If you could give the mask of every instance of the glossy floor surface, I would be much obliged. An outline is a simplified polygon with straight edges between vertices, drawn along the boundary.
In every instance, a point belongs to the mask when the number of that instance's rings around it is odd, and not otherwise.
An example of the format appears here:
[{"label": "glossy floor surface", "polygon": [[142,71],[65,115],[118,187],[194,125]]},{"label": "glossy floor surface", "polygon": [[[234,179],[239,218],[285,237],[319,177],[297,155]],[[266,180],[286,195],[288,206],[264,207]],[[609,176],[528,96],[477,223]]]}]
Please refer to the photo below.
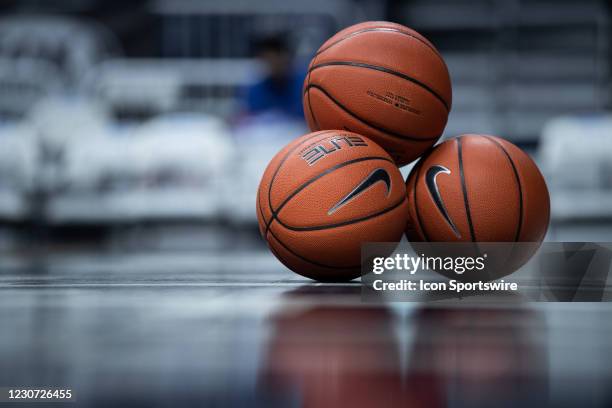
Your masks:
[{"label": "glossy floor surface", "polygon": [[240,251],[152,252],[128,253],[98,252],[11,254],[0,259],[0,386],[61,386],[75,389],[77,406],[210,407],[369,407],[568,406],[595,407],[612,405],[612,305],[608,303],[532,303],[478,304],[469,299],[453,302],[371,304],[362,302],[360,284],[315,284],[284,269],[267,251],[253,249]]}]

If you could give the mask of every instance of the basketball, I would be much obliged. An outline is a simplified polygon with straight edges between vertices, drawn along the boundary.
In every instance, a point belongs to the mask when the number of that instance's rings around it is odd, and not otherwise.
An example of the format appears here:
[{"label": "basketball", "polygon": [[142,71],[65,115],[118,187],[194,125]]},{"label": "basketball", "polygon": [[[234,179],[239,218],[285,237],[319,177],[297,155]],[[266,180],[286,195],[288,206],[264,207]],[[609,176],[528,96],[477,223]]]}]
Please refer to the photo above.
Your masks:
[{"label": "basketball", "polygon": [[413,240],[436,242],[470,241],[475,242],[539,242],[543,240],[549,224],[550,201],[546,183],[537,166],[528,155],[510,142],[495,136],[467,134],[448,140],[437,146],[415,166],[407,180],[407,190],[410,206],[411,229],[409,236]]},{"label": "basketball", "polygon": [[279,152],[271,161],[265,171],[259,186],[257,200],[257,213],[260,232],[271,250],[282,263],[295,272],[303,276],[320,281],[345,281],[360,277],[361,244],[365,242],[399,242],[405,228],[408,211],[405,186],[402,175],[387,152],[368,138],[351,132],[332,130],[307,134],[293,141]]},{"label": "basketball", "polygon": [[[416,252],[432,255],[475,256],[488,255],[485,270],[463,274],[439,272],[450,278],[464,281],[493,280],[512,273],[529,260],[539,247],[548,229],[550,208],[549,196],[545,181],[536,165],[528,155],[510,142],[496,136],[468,134],[441,143],[419,161],[408,177],[407,188],[410,210],[410,221],[407,225],[407,236]],[[472,246],[434,246],[426,242],[477,242],[481,244]],[[510,241],[511,245],[484,244]]]},{"label": "basketball", "polygon": [[399,166],[407,164],[419,157],[437,141],[445,128],[452,101],[451,83],[447,67],[439,52],[427,39],[415,31],[402,25],[388,22],[366,22],[351,26],[337,33],[321,46],[310,63],[303,89],[303,103],[305,116],[311,130],[343,129],[363,134],[386,149]]}]

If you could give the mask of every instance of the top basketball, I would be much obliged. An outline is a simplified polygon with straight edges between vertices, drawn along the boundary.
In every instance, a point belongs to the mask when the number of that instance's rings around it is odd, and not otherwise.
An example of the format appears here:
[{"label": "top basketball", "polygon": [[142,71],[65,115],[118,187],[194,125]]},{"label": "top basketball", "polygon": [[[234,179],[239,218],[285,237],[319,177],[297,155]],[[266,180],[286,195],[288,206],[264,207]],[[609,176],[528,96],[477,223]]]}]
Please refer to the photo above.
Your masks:
[{"label": "top basketball", "polygon": [[303,102],[306,119],[311,130],[342,129],[362,134],[377,142],[388,151],[400,167],[416,159],[439,139],[445,127],[452,102],[452,94],[449,74],[445,63],[438,51],[428,40],[415,31],[399,24],[387,22],[365,22],[344,29],[325,42],[319,49],[310,63],[304,85]]}]

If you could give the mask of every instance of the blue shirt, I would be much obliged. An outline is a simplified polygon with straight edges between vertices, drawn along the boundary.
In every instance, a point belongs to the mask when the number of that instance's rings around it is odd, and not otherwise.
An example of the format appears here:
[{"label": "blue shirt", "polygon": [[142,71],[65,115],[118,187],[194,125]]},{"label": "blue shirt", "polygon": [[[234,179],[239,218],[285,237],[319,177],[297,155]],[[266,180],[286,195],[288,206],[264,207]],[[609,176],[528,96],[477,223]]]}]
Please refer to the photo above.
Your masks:
[{"label": "blue shirt", "polygon": [[293,72],[284,82],[280,83],[268,77],[248,87],[246,91],[246,108],[249,113],[256,114],[273,111],[279,112],[293,118],[303,120],[302,93],[302,89],[305,73],[301,72]]}]

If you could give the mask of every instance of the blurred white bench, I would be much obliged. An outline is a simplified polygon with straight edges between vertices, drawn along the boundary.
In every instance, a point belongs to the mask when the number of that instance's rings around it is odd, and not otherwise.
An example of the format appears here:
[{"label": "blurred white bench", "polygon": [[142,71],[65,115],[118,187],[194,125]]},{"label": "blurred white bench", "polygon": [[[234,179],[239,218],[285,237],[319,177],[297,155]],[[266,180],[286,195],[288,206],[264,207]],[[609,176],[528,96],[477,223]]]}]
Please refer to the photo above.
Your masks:
[{"label": "blurred white bench", "polygon": [[31,190],[35,181],[35,175],[37,164],[36,152],[34,146],[34,134],[32,129],[25,125],[5,125],[0,127],[0,219],[8,221],[23,221],[28,215],[28,206],[27,195]]},{"label": "blurred white bench", "polygon": [[228,221],[237,224],[256,224],[256,200],[259,184],[266,168],[272,158],[287,144],[294,139],[308,132],[304,123],[292,121],[271,114],[261,116],[251,123],[245,124],[237,128],[234,133],[236,144],[237,160],[231,165],[229,181],[224,184],[223,198],[224,202],[222,214]]},{"label": "blurred white bench", "polygon": [[583,240],[612,240],[612,115],[593,115],[561,117],[551,121],[545,126],[540,143],[539,157],[542,170],[545,175],[551,193],[552,227],[551,231],[553,239],[578,241]]},{"label": "blurred white bench", "polygon": [[0,117],[22,117],[35,102],[53,93],[58,93],[78,89],[82,77],[96,64],[112,55],[120,54],[119,45],[112,33],[94,22],[55,16],[39,16],[15,15],[0,18]]},{"label": "blurred white bench", "polygon": [[111,32],[94,21],[83,20],[57,16],[49,16],[15,15],[0,19],[0,56],[17,60],[22,58],[43,60],[56,67],[66,81],[72,81],[77,80],[94,65],[111,55],[120,53],[119,43]]},{"label": "blurred white bench", "polygon": [[198,114],[181,115],[175,114],[160,117],[120,132],[111,130],[105,135],[73,141],[66,153],[63,188],[51,200],[47,209],[48,220],[53,224],[88,223],[129,223],[138,222],[195,220],[203,222],[215,220],[224,204],[220,200],[221,183],[226,181],[225,174],[233,162],[234,150],[228,130],[219,119]]},{"label": "blurred white bench", "polygon": [[85,80],[86,87],[92,95],[100,99],[122,116],[143,113],[152,115],[170,111],[194,111],[208,113],[226,117],[236,112],[238,95],[241,88],[253,82],[258,69],[257,63],[251,59],[126,59],[115,59],[106,61],[90,71]]}]

